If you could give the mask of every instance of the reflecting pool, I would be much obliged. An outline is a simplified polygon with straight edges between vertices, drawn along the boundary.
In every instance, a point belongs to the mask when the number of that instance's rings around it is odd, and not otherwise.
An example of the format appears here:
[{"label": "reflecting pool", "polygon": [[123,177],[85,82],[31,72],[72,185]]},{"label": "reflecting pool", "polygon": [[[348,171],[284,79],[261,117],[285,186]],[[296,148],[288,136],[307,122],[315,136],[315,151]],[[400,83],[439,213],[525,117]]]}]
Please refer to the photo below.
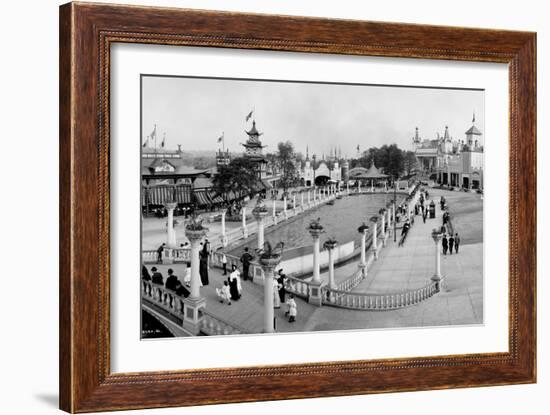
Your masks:
[{"label": "reflecting pool", "polygon": [[[356,244],[360,243],[360,236],[356,228],[363,222],[368,222],[371,217],[377,214],[381,208],[385,207],[387,202],[392,200],[394,194],[378,193],[348,196],[335,200],[334,206],[325,204],[317,208],[299,215],[280,227],[273,230],[266,230],[265,240],[274,244],[282,240],[285,244],[285,251],[294,250],[296,255],[296,248],[305,247],[304,253],[312,247],[312,237],[306,229],[312,220],[320,218],[325,231],[321,236],[321,246],[327,238],[334,238],[341,244],[354,240]],[[245,246],[256,247],[256,237],[250,237]],[[237,254],[242,252],[242,246],[231,253]]]}]

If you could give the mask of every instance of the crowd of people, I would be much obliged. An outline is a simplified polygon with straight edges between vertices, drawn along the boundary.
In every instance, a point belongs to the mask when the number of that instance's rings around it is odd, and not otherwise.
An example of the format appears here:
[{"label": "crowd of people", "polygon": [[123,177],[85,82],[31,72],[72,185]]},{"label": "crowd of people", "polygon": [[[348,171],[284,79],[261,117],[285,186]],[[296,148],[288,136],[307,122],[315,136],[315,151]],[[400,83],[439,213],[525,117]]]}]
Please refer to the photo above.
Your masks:
[{"label": "crowd of people", "polygon": [[[220,303],[229,305],[241,299],[243,294],[243,287],[241,281],[253,281],[253,276],[250,272],[250,265],[254,258],[246,246],[240,258],[242,266],[242,274],[236,264],[231,264],[231,270],[227,269],[227,258],[224,252],[221,257],[222,274],[225,278],[220,286],[215,288],[216,294]],[[182,282],[171,267],[167,271],[168,275],[165,282],[161,272],[154,265],[149,271],[145,265],[142,266],[142,280],[148,281],[172,291],[177,295],[186,298],[190,295],[191,277],[191,263],[187,261]],[[297,315],[297,305],[293,294],[287,296],[286,287],[286,277],[281,267],[273,280],[273,303],[275,309],[281,309],[282,305],[286,306],[284,315],[291,323],[296,321]],[[206,239],[199,250],[199,265],[200,287],[209,285],[209,274],[210,244]],[[158,262],[162,262],[162,253],[166,244],[161,244],[158,249]]]}]

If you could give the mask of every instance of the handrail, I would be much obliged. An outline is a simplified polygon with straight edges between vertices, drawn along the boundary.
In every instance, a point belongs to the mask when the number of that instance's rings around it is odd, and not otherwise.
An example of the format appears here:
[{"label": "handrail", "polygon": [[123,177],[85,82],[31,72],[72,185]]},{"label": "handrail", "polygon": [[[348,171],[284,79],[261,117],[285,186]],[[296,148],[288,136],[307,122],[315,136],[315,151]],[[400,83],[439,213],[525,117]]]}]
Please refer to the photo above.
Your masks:
[{"label": "handrail", "polygon": [[[156,305],[176,318],[183,320],[184,316],[184,305],[187,299],[181,296],[177,295],[175,291],[169,289],[159,284],[155,284],[150,281],[142,280],[141,289],[142,287],[142,297]],[[201,324],[201,332],[208,335],[246,334],[248,332],[245,329],[220,317],[209,311],[202,309],[203,317]]]},{"label": "handrail", "polygon": [[382,293],[378,294],[370,293],[363,293],[334,290],[327,287],[322,287],[323,299],[323,304],[344,308],[360,310],[385,311],[402,308],[417,304],[431,297],[439,292],[439,282],[431,281],[426,285],[417,289],[394,293]]}]

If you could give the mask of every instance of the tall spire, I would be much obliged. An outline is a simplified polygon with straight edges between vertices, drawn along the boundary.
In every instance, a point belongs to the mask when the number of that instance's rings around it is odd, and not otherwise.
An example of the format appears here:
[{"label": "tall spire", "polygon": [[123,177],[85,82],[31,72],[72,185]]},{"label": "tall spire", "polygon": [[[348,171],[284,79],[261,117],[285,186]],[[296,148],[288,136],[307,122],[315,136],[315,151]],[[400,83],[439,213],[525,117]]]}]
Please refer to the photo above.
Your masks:
[{"label": "tall spire", "polygon": [[475,122],[475,109],[473,113],[472,123],[474,124]]}]

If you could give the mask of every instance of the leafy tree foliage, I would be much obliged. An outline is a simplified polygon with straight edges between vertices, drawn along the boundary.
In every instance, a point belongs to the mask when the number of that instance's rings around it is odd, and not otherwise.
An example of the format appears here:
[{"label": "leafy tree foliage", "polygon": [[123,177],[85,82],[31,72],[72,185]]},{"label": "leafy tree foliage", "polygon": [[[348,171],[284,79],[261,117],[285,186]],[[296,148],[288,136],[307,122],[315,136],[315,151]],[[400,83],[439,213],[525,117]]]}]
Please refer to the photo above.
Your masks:
[{"label": "leafy tree foliage", "polygon": [[233,158],[228,165],[220,167],[219,171],[213,178],[213,187],[216,193],[217,194],[222,196],[227,202],[227,194],[231,191],[235,192],[240,198],[254,193],[256,188],[259,183],[259,179],[255,171],[255,164],[245,157]]}]

